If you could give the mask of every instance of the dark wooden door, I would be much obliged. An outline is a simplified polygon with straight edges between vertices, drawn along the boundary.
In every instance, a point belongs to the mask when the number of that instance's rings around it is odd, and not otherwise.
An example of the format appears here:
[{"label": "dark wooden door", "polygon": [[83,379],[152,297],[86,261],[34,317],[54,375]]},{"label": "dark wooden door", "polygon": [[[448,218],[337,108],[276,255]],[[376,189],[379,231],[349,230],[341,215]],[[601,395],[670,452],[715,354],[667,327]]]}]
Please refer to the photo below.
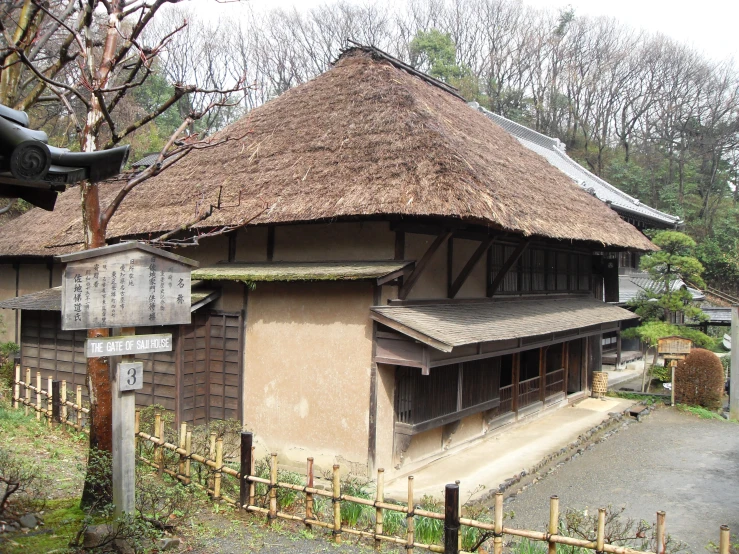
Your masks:
[{"label": "dark wooden door", "polygon": [[192,325],[182,327],[182,365],[181,420],[203,425],[212,419],[242,419],[241,409],[242,401],[243,317],[241,313],[213,312],[201,314],[193,314]]},{"label": "dark wooden door", "polygon": [[582,391],[583,352],[584,339],[578,339],[569,342],[568,362],[567,394]]}]

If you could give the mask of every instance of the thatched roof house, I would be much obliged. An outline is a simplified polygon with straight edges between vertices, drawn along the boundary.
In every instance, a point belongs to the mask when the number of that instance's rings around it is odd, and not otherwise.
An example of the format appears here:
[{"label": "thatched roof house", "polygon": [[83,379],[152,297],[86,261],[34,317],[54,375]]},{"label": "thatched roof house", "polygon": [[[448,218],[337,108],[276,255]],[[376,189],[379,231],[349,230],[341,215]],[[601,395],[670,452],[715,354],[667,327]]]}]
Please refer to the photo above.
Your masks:
[{"label": "thatched roof house", "polygon": [[[233,416],[255,431],[259,442],[288,460],[313,455],[319,464],[348,459],[357,468],[378,467],[408,469],[498,427],[587,394],[593,369],[600,369],[601,337],[634,314],[602,302],[615,251],[654,249],[653,245],[634,227],[445,86],[372,48],[358,48],[345,53],[332,69],[255,110],[213,138],[224,143],[191,154],[129,194],[109,226],[108,240],[147,239],[190,225],[209,205],[220,205],[193,230],[230,229],[226,235],[208,237],[182,253],[202,264],[192,277],[207,288],[193,309],[193,324],[172,329],[177,351],[146,362],[150,380],[142,395],[160,402],[169,401],[179,420],[199,421]],[[51,256],[83,248],[78,190],[62,193],[53,213],[34,210],[5,225],[0,240],[0,298],[17,297],[58,284],[61,269]],[[33,295],[0,306],[24,309],[18,329],[25,365],[61,376],[84,372],[63,348],[77,352],[81,340],[58,331],[59,312]],[[103,184],[102,200],[111,199],[123,182]]]}]

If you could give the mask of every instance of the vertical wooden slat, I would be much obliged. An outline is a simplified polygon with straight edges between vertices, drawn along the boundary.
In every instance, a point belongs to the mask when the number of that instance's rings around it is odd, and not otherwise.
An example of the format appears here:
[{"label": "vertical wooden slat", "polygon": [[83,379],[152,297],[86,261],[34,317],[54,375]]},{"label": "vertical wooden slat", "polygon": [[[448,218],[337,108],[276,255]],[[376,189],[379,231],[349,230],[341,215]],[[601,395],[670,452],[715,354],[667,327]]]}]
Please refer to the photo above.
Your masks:
[{"label": "vertical wooden slat", "polygon": [[53,395],[52,391],[53,387],[53,377],[49,376],[47,379],[47,386],[46,397],[47,401],[46,412],[47,426],[52,428],[53,399]]},{"label": "vertical wooden slat", "polygon": [[520,353],[514,353],[512,361],[512,412],[517,414],[519,407],[519,392],[520,370]]},{"label": "vertical wooden slat", "polygon": [[[376,502],[384,502],[384,469],[380,468],[377,471]],[[382,535],[383,531],[383,509],[378,507],[377,506],[376,511],[375,536]],[[376,538],[375,541],[374,549],[380,551],[382,543],[381,540]]]},{"label": "vertical wooden slat", "polygon": [[20,395],[20,385],[19,383],[21,379],[21,370],[20,365],[17,364],[15,367],[15,377],[13,391],[13,408],[18,409],[19,405]]},{"label": "vertical wooden slat", "polygon": [[162,461],[161,450],[159,444],[162,438],[159,434],[161,425],[161,413],[157,412],[155,414],[155,419],[153,433],[154,436],[157,440],[153,442],[153,454],[154,462],[156,466],[159,473],[161,474],[162,466]]},{"label": "vertical wooden slat", "polygon": [[332,532],[334,537],[334,541],[339,545],[341,542],[341,512],[340,508],[341,504],[340,499],[341,495],[340,472],[340,465],[333,465],[333,484],[332,491],[333,513],[333,528]]},{"label": "vertical wooden slat", "polygon": [[[307,460],[306,487],[314,488],[314,458],[310,456]],[[313,513],[314,501],[312,493],[306,493],[306,519],[313,519],[314,515]],[[306,526],[311,530],[312,525],[306,522]]]},{"label": "vertical wooden slat", "polygon": [[211,419],[211,400],[210,389],[211,385],[210,364],[211,324],[211,317],[207,317],[205,327],[205,400],[205,423],[207,424]]},{"label": "vertical wooden slat", "polygon": [[[180,423],[179,442],[179,448],[185,451],[186,445],[187,423]],[[186,455],[180,454],[179,457],[178,472],[178,476],[184,478],[185,464]]]},{"label": "vertical wooden slat", "polygon": [[[251,482],[249,488],[249,504],[254,506],[255,500],[256,484],[253,482]],[[256,462],[255,455],[255,451],[256,447],[252,445],[251,466],[250,471],[250,475],[255,475],[255,466]]]},{"label": "vertical wooden slat", "polygon": [[253,441],[253,437],[252,433],[242,431],[240,435],[240,470],[239,499],[239,507],[242,508],[249,504],[249,490],[250,482],[248,478],[251,474],[251,460]]},{"label": "vertical wooden slat", "polygon": [[184,471],[185,479],[185,483],[190,485],[191,479],[191,464],[190,457],[192,453],[192,431],[188,430],[186,434],[186,444],[185,448],[187,455],[185,463],[185,473]]},{"label": "vertical wooden slat", "polygon": [[457,554],[459,550],[459,530],[460,526],[459,519],[459,486],[456,484],[447,484],[445,487],[445,507],[444,530],[444,554]]},{"label": "vertical wooden slat", "polygon": [[134,450],[138,456],[139,435],[140,429],[140,410],[135,410],[134,433],[135,439],[134,446]]},{"label": "vertical wooden slat", "polygon": [[25,374],[25,380],[24,384],[25,388],[25,415],[28,417],[31,400],[31,393],[30,389],[31,379],[31,369],[27,367]]},{"label": "vertical wooden slat", "polygon": [[76,428],[78,431],[82,431],[82,421],[83,413],[81,409],[82,407],[82,389],[81,385],[76,385],[76,403],[77,407],[76,416]]},{"label": "vertical wooden slat", "polygon": [[277,454],[272,452],[270,460],[270,474],[269,497],[269,502],[268,523],[271,525],[276,518],[278,509],[277,504]]},{"label": "vertical wooden slat", "polygon": [[36,379],[36,419],[40,421],[42,408],[41,405],[41,391],[42,383],[41,372],[37,370]]},{"label": "vertical wooden slat", "polygon": [[216,453],[215,460],[216,468],[215,468],[213,496],[214,499],[219,499],[221,495],[222,470],[223,464],[223,438],[219,437],[216,443]]},{"label": "vertical wooden slat", "polygon": [[53,381],[51,388],[51,419],[52,425],[57,425],[62,422],[61,415],[61,381]]},{"label": "vertical wooden slat", "polygon": [[415,523],[414,516],[415,518],[414,483],[414,477],[409,475],[408,480],[408,492],[407,490],[408,501],[407,505],[408,509],[406,519],[406,550],[407,554],[412,554],[414,550],[415,534]]}]

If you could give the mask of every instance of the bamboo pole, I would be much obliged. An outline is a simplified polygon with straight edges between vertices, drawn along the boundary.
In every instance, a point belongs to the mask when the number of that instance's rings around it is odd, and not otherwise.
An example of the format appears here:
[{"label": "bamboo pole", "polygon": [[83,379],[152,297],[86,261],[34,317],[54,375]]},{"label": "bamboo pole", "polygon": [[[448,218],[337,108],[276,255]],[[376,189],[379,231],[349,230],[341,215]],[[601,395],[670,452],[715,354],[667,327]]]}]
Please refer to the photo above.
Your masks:
[{"label": "bamboo pole", "polygon": [[159,436],[161,420],[161,413],[157,412],[156,411],[154,424],[152,436],[157,440],[153,442],[153,461],[158,470],[161,476],[160,470],[162,467],[162,460],[161,451],[159,443],[161,436]]},{"label": "bamboo pole", "polygon": [[332,490],[333,494],[332,498],[333,506],[333,531],[334,539],[337,544],[341,544],[341,520],[340,499],[341,495],[340,472],[340,466],[335,464],[333,467],[333,486]]},{"label": "bamboo pole", "polygon": [[[377,471],[376,502],[384,502],[384,469],[380,467]],[[382,535],[383,531],[383,509],[377,506],[376,511],[376,516],[375,535]],[[382,542],[378,539],[375,539],[375,550],[380,550]]]},{"label": "bamboo pole", "polygon": [[407,528],[406,533],[406,552],[412,554],[414,549],[415,533],[415,522],[414,517],[415,513],[414,500],[414,477],[409,475],[408,480],[407,509],[406,524]]},{"label": "bamboo pole", "polygon": [[12,403],[14,409],[18,409],[19,405],[20,393],[20,386],[19,381],[20,383],[21,370],[20,365],[15,365],[15,377],[13,391],[13,405]]},{"label": "bamboo pole", "polygon": [[76,385],[76,403],[77,407],[76,412],[76,429],[81,432],[82,428],[82,389],[81,385]]},{"label": "bamboo pole", "polygon": [[67,402],[67,384],[66,380],[62,380],[61,387],[61,397],[62,401],[61,408],[61,416],[63,423],[67,424],[68,411]]},{"label": "bamboo pole", "polygon": [[48,394],[47,399],[47,409],[46,413],[47,421],[47,425],[50,429],[52,426],[53,398],[52,397],[53,380],[51,376],[47,380],[47,390]]},{"label": "bamboo pole", "polygon": [[[186,446],[187,423],[181,423],[180,427],[179,440],[179,447],[184,450]],[[185,464],[185,455],[180,454],[178,469],[178,475],[184,476]]]},{"label": "bamboo pole", "polygon": [[161,478],[164,468],[164,448],[160,448],[166,444],[165,437],[165,423],[160,416],[158,436],[159,438],[159,443],[160,447],[158,451],[159,455],[159,475]]},{"label": "bamboo pole", "polygon": [[36,379],[36,419],[40,421],[42,408],[41,405],[41,391],[42,381],[41,372],[37,370]]},{"label": "bamboo pole", "polygon": [[726,525],[722,525],[720,528],[719,554],[729,554],[730,550],[730,528]]},{"label": "bamboo pole", "polygon": [[606,510],[603,508],[599,508],[598,513],[597,529],[596,550],[598,552],[604,552],[605,523],[605,518]]},{"label": "bamboo pole", "polygon": [[216,438],[216,434],[215,432],[211,432],[209,436],[209,452],[208,456],[210,459],[214,459],[215,457]]},{"label": "bamboo pole", "polygon": [[26,367],[25,378],[25,384],[24,382],[25,390],[25,415],[28,416],[29,414],[29,410],[31,402],[31,392],[29,387],[31,380],[31,369]]},{"label": "bamboo pole", "polygon": [[[308,457],[307,460],[306,487],[313,488],[314,484],[314,457]],[[306,492],[306,520],[313,518],[313,513],[314,503],[313,494],[309,492]],[[306,522],[306,526],[311,530],[311,524]]]},{"label": "bamboo pole", "polygon": [[665,525],[666,515],[664,511],[657,511],[656,536],[657,543],[656,546],[656,554],[664,554],[666,545],[665,538]]},{"label": "bamboo pole", "polygon": [[221,496],[222,466],[223,466],[223,438],[218,438],[216,444],[216,469],[214,477],[214,491],[213,498],[218,500]]},{"label": "bamboo pole", "polygon": [[494,554],[502,554],[503,517],[503,493],[499,492],[495,494],[494,528]]},{"label": "bamboo pole", "polygon": [[[550,515],[548,531],[550,535],[556,535],[558,532],[559,506],[558,496],[554,495],[550,497]],[[549,540],[548,554],[556,554],[556,542]]]},{"label": "bamboo pole", "polygon": [[270,464],[269,498],[269,503],[268,524],[272,524],[277,515],[277,453],[271,453]]},{"label": "bamboo pole", "polygon": [[188,430],[186,434],[186,440],[185,449],[186,453],[185,468],[184,475],[186,484],[191,484],[191,465],[192,443],[192,431]]},{"label": "bamboo pole", "polygon": [[[461,531],[461,525],[460,527],[460,531],[458,534],[458,551],[462,552],[462,543],[463,535]],[[458,507],[457,509],[460,516],[461,518],[462,509],[461,511],[462,505],[462,499],[461,495],[459,495],[458,500]],[[455,480],[455,484],[459,487],[461,482],[460,480]]]}]

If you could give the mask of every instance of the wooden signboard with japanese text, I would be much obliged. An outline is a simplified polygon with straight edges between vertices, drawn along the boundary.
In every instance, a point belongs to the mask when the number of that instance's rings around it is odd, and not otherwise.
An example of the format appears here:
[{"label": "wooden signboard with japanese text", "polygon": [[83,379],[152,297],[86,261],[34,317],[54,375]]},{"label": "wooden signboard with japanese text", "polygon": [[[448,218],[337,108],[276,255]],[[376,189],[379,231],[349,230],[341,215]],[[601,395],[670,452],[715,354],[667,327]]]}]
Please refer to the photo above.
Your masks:
[{"label": "wooden signboard with japanese text", "polygon": [[115,251],[113,246],[87,251],[88,258],[69,260],[64,271],[62,286],[62,330],[184,324],[190,324],[191,291],[191,273],[192,265],[179,261],[175,255],[161,256],[151,246],[146,249],[131,247]]}]

